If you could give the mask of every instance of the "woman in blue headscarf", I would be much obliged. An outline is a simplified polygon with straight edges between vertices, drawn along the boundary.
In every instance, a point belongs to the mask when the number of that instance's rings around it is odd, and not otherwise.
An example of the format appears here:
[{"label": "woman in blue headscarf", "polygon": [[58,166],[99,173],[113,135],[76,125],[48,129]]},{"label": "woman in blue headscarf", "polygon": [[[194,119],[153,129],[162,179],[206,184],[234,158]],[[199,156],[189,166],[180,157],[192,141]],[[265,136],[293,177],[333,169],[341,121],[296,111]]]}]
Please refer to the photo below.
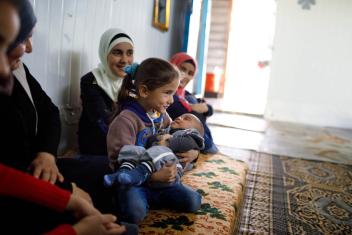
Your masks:
[{"label": "woman in blue headscarf", "polygon": [[[6,136],[1,149],[2,153],[1,162],[23,171],[28,171],[36,177],[52,183],[63,182],[63,177],[60,173],[55,163],[60,136],[60,127],[59,110],[52,102],[35,78],[31,75],[27,67],[22,63],[21,59],[24,54],[32,52],[32,45],[31,40],[33,29],[37,21],[30,3],[26,0],[24,1],[19,1],[20,30],[18,36],[8,49],[7,54],[8,60],[13,76],[13,87],[11,92],[10,101],[6,111],[9,119],[7,123],[2,123],[3,127],[0,135]],[[2,96],[3,101],[7,100]],[[12,125],[10,123],[18,123]]]}]

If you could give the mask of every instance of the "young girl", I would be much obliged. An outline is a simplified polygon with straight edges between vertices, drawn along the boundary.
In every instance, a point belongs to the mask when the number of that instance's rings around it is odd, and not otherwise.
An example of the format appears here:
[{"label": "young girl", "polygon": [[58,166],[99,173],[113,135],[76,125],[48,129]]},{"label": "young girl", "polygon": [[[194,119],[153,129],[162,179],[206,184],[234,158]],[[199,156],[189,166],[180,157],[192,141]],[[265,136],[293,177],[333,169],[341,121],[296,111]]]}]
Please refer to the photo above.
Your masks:
[{"label": "young girl", "polygon": [[[173,96],[179,84],[179,73],[171,64],[166,61],[154,58],[151,58],[144,61],[129,75],[124,79],[118,99],[120,113],[118,114],[110,125],[107,140],[108,154],[112,168],[117,169],[117,158],[121,148],[125,145],[135,145],[145,147],[146,141],[149,137],[164,129],[169,127],[171,119],[165,111],[173,101]],[[117,189],[117,204],[121,221],[136,223],[141,222],[147,213],[149,206],[160,208],[167,208],[185,212],[193,212],[199,209],[201,204],[201,195],[185,185],[179,184],[172,185],[169,187],[156,189],[148,187],[147,183],[140,186],[121,187]],[[164,167],[162,170],[153,173],[151,181],[172,182],[176,179],[176,165]]]}]

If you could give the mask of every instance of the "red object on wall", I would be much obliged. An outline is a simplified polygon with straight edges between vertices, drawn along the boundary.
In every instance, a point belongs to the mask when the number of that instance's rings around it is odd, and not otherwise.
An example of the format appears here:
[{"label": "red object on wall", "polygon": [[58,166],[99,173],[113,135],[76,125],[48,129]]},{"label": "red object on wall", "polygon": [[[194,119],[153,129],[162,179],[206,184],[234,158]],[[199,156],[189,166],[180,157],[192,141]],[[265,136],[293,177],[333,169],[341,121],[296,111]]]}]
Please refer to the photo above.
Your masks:
[{"label": "red object on wall", "polygon": [[215,90],[215,74],[213,73],[206,73],[206,78],[205,91],[208,92],[218,92],[216,91]]},{"label": "red object on wall", "polygon": [[262,69],[269,65],[269,61],[258,61],[258,67]]}]

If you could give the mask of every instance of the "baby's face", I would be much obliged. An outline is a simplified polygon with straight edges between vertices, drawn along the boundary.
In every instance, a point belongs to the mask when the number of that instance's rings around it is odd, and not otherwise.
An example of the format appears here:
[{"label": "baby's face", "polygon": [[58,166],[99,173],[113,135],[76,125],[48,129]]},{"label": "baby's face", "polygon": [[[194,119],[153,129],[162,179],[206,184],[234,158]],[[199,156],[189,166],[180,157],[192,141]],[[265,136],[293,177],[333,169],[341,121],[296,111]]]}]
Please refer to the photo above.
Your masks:
[{"label": "baby's face", "polygon": [[198,122],[199,122],[198,118],[192,114],[186,113],[188,114],[184,114],[175,119],[171,124],[171,128],[175,129],[176,128],[184,129],[195,128],[198,126]]}]

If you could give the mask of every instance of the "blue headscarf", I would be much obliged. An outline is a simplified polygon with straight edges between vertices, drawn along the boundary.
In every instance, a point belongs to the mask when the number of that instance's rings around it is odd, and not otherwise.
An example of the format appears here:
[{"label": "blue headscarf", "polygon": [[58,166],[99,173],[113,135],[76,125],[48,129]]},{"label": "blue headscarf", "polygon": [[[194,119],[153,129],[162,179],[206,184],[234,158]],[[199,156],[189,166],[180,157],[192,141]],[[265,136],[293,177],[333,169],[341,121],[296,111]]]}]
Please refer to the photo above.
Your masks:
[{"label": "blue headscarf", "polygon": [[17,3],[19,13],[20,23],[20,30],[16,39],[13,43],[9,46],[8,51],[9,52],[14,49],[21,43],[25,41],[28,37],[33,29],[37,21],[33,8],[31,4],[28,0],[22,0]]}]

